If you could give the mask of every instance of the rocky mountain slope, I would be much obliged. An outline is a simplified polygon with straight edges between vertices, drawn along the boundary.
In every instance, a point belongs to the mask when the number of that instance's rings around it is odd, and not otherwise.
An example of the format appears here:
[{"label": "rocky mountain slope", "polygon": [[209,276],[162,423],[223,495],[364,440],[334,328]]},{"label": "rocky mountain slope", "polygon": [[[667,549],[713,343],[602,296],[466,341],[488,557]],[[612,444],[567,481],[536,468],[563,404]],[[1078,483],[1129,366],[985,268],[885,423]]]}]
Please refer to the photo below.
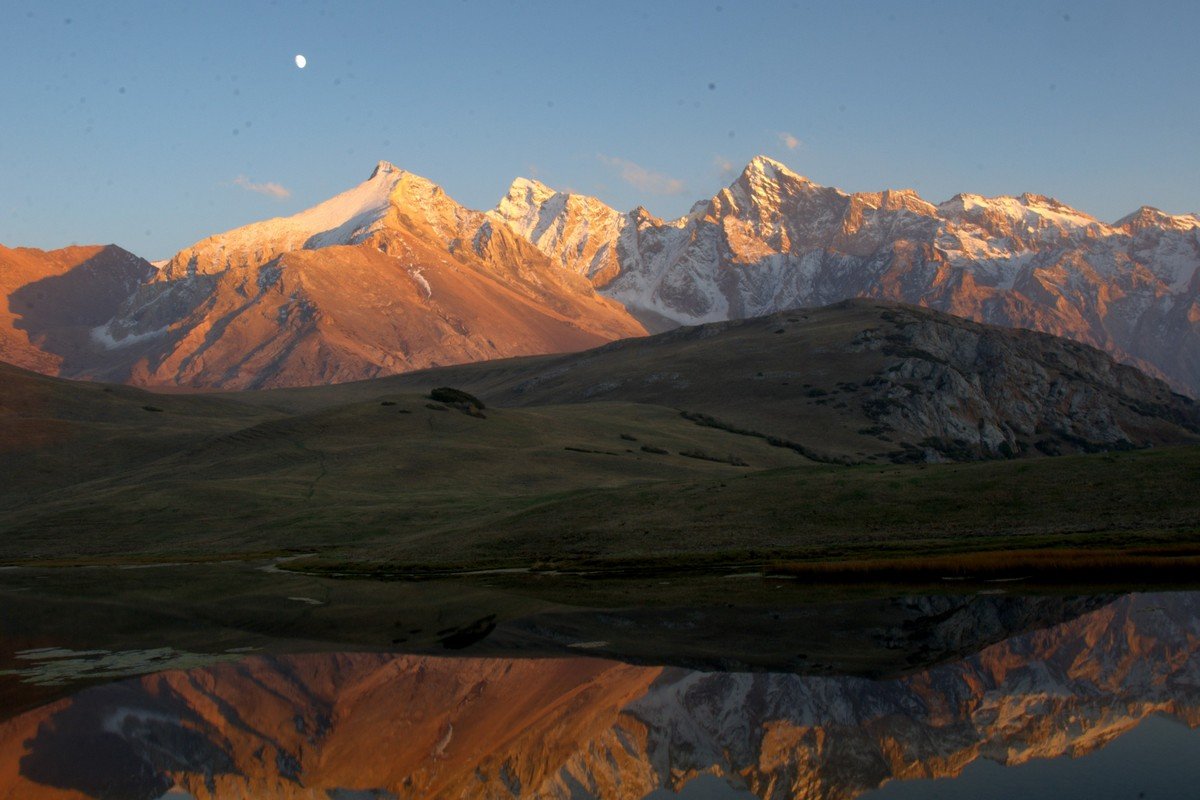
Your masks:
[{"label": "rocky mountain slope", "polygon": [[926,306],[984,322],[1053,333],[1104,349],[1195,394],[1200,389],[1200,218],[1196,214],[1175,216],[1147,207],[1109,225],[1045,196],[995,197],[962,194],[935,206],[908,189],[854,194],[816,184],[768,158],[758,157],[727,187],[677,220],[661,221],[641,208],[622,214],[589,197],[555,191],[525,178],[515,182],[491,216],[508,224],[562,266],[588,278],[654,329],[761,315],[802,306],[818,306],[852,297],[886,298]]},{"label": "rocky mountain slope", "polygon": [[581,354],[450,367],[429,373],[415,372],[387,379],[382,385],[416,390],[444,384],[463,387],[495,403],[520,406],[621,400],[679,408],[697,422],[769,438],[815,458],[916,460],[969,459],[1043,453],[1052,454],[1195,441],[1200,429],[1200,405],[1094,348],[1055,336],[978,324],[948,314],[881,301],[853,300],[825,307],[679,329],[647,338],[617,342]]},{"label": "rocky mountain slope", "polygon": [[[1195,593],[1127,596],[1060,625],[1017,635],[960,660],[887,681],[832,675],[708,672],[626,665],[593,659],[456,659],[374,654],[267,657],[99,687],[0,725],[0,782],[21,798],[156,797],[175,786],[199,798],[248,796],[281,798],[436,797],[643,798],[661,787],[677,791],[705,774],[756,797],[850,800],[888,781],[955,776],[981,759],[1007,765],[1095,753],[1157,714],[1194,728],[1200,725],[1200,646],[1195,621],[1200,611]],[[930,614],[946,611],[949,598],[913,599]]]},{"label": "rocky mountain slope", "polygon": [[433,183],[381,161],[365,183],[294,217],[264,221],[206,239],[178,253],[157,272],[126,288],[119,307],[101,303],[90,311],[90,337],[69,360],[55,341],[42,341],[45,359],[28,364],[57,374],[153,386],[248,388],[340,382],[435,365],[526,354],[576,350],[645,332],[616,302],[599,297],[584,278],[555,267],[546,256],[507,228],[460,206]]},{"label": "rocky mountain slope", "polygon": [[149,263],[114,245],[103,246],[71,247],[48,252],[32,248],[9,249],[0,245],[0,361],[48,374],[67,374],[88,378],[97,364],[93,354],[102,349],[95,332],[118,313],[122,304],[156,272]]}]

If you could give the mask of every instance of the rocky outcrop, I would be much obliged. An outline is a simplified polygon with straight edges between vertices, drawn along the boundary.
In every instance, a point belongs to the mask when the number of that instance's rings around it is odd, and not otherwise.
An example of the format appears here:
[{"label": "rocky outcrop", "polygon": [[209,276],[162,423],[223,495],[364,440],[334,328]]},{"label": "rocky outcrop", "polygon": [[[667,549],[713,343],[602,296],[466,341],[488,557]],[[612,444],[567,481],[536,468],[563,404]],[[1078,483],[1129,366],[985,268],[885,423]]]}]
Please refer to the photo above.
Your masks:
[{"label": "rocky outcrop", "polygon": [[899,308],[882,312],[881,318],[893,325],[861,332],[851,346],[879,352],[890,359],[888,366],[863,384],[862,409],[884,432],[897,432],[920,441],[921,448],[909,448],[908,456],[917,459],[945,456],[960,458],[1010,456],[1035,450],[1047,454],[1132,448],[1162,442],[1162,433],[1175,428],[1200,436],[1200,415],[1195,405],[1139,371],[1117,363],[1101,351],[1068,340],[1025,331],[1005,332],[945,316],[933,317]]}]

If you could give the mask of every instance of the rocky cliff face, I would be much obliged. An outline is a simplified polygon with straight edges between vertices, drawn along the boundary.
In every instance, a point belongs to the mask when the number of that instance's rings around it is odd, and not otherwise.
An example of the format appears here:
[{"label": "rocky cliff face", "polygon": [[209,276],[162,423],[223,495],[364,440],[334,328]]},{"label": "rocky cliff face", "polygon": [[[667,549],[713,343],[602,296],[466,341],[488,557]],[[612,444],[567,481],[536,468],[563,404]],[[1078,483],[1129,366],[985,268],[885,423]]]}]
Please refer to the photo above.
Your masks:
[{"label": "rocky cliff face", "polygon": [[[539,660],[451,659],[363,654],[262,658],[94,689],[0,725],[0,779],[11,797],[157,797],[175,785],[198,797],[440,797],[641,798],[659,787],[677,789],[702,774],[715,775],[762,798],[854,798],[888,780],[954,776],[979,758],[1009,764],[1094,752],[1152,715],[1166,715],[1193,727],[1200,725],[1200,607],[1195,594],[1127,596],[1063,624],[1019,635],[956,662],[892,680],[782,674],[710,673],[630,666],[591,659]],[[943,598],[932,600],[928,613],[947,615]],[[950,616],[959,627],[972,621]]]},{"label": "rocky cliff face", "polygon": [[1166,386],[1127,366],[1120,365],[1100,351],[1059,338],[1023,331],[1004,332],[953,318],[896,309],[880,315],[894,327],[863,330],[850,347],[879,352],[893,359],[876,377],[863,382],[861,402],[865,413],[883,430],[902,433],[943,454],[963,458],[1005,456],[1036,450],[1053,456],[1064,452],[1130,448],[1158,442],[1164,432],[1178,426],[1194,435],[1200,434],[1200,416],[1195,404],[1169,391]]},{"label": "rocky cliff face", "polygon": [[851,194],[818,185],[770,159],[759,157],[729,186],[676,221],[661,221],[640,209],[621,215],[595,200],[518,182],[493,213],[561,264],[585,276],[652,327],[757,316],[800,306],[817,306],[852,297],[886,298],[930,307],[980,321],[1047,332],[1096,346],[1196,394],[1200,385],[1200,216],[1173,216],[1147,207],[1109,225],[1040,194],[989,198],[964,193],[936,206],[907,190]]}]

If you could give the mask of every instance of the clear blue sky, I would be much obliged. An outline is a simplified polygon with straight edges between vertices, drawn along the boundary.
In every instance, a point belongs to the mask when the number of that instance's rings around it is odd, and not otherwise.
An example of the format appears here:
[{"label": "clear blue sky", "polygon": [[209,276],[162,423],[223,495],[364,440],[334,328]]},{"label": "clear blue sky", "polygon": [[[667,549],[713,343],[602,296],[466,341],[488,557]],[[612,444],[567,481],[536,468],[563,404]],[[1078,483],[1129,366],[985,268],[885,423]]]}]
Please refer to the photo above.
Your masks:
[{"label": "clear blue sky", "polygon": [[[438,182],[456,199],[474,208],[490,208],[518,174],[598,196],[623,211],[640,203],[661,216],[675,216],[718,189],[756,153],[772,155],[819,182],[854,191],[911,186],[936,203],[958,192],[1049,194],[1104,219],[1114,219],[1146,203],[1174,212],[1200,211],[1200,3],[1194,2],[754,2],[279,2],[4,3],[0,33],[0,244],[56,247],[75,242],[113,242],[156,259],[209,234],[267,217],[294,213],[366,178],[377,159],[386,159]],[[288,197],[266,194],[265,183],[283,187]],[[303,71],[292,62],[298,52],[309,58]]]}]

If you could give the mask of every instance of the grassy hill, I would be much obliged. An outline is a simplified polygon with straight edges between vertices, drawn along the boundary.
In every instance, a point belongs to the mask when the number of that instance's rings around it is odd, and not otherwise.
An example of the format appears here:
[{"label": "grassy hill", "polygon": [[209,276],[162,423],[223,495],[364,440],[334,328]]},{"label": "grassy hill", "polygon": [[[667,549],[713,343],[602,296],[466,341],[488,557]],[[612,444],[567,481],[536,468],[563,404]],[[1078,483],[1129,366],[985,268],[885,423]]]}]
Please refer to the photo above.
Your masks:
[{"label": "grassy hill", "polygon": [[[955,555],[980,568],[1024,569],[1032,560],[980,563],[978,553],[1036,551],[1043,567],[1086,554],[1106,561],[1187,564],[1200,542],[1199,457],[1196,404],[1092,349],[1043,335],[989,328],[926,311],[888,304],[850,303],[829,308],[686,330],[609,345],[587,353],[450,367],[370,382],[258,393],[174,395],[57,380],[2,366],[0,410],[0,562],[55,564],[217,559],[265,553],[310,553],[292,568],[385,576],[481,569],[581,569],[606,573],[755,564],[800,574],[842,563],[847,574],[886,559]],[[448,385],[479,396],[479,403],[432,400],[430,389]]]}]

